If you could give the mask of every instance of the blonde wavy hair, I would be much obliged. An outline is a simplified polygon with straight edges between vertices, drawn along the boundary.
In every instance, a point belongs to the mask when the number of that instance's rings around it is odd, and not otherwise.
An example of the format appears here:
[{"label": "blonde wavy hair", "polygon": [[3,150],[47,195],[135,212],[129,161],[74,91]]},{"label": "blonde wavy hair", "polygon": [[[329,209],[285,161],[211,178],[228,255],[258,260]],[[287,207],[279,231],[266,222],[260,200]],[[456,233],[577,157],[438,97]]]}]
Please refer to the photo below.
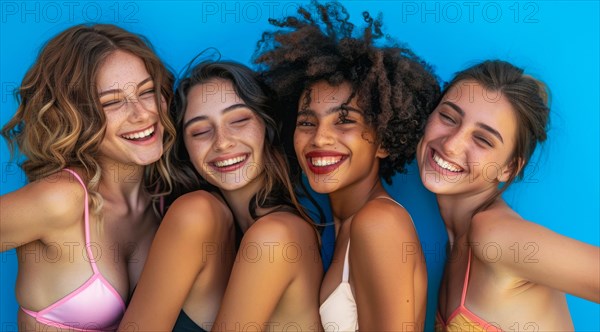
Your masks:
[{"label": "blonde wavy hair", "polygon": [[[62,32],[47,42],[40,52],[36,61],[26,74],[20,87],[15,92],[19,106],[14,116],[2,129],[1,134],[7,140],[13,160],[18,150],[26,158],[20,165],[30,182],[42,179],[67,167],[76,167],[84,170],[91,199],[90,208],[100,218],[103,200],[97,191],[101,175],[101,167],[97,160],[100,145],[105,135],[106,119],[96,88],[96,80],[100,65],[109,55],[118,50],[125,51],[141,58],[154,81],[159,117],[164,127],[163,143],[167,151],[175,140],[175,129],[168,115],[168,110],[163,108],[163,98],[169,106],[173,93],[174,77],[154,52],[149,42],[145,38],[113,25],[96,24],[74,26]],[[171,192],[171,181],[165,156],[158,161],[144,168],[144,186],[154,200]]]}]

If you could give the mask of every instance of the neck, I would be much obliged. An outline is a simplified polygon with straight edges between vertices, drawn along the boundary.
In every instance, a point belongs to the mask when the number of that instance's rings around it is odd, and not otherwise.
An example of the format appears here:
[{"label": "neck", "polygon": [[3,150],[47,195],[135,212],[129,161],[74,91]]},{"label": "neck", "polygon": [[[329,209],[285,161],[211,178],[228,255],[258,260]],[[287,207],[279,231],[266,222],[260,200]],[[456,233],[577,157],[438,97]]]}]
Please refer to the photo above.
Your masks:
[{"label": "neck", "polygon": [[[264,184],[264,174],[258,178],[239,189],[231,191],[220,190],[234,216],[236,221],[244,234],[255,221],[251,215],[249,209],[249,202]],[[257,212],[261,214],[261,209],[257,207]]]},{"label": "neck", "polygon": [[124,202],[132,210],[137,210],[141,208],[145,210],[149,202],[149,195],[143,188],[144,166],[134,165],[126,165],[113,162],[105,162],[101,164],[101,176],[99,186],[99,191],[106,202]]},{"label": "neck", "polygon": [[441,216],[445,224],[449,239],[450,245],[452,245],[456,239],[462,238],[468,232],[474,212],[498,189],[492,187],[476,193],[443,195],[436,195],[437,200]]},{"label": "neck", "polygon": [[386,192],[381,183],[378,173],[378,167],[374,167],[372,172],[369,173],[366,177],[359,181],[329,194],[329,197],[335,224],[336,224],[336,230],[338,230],[342,223],[354,215],[370,200],[375,197],[386,194]]}]

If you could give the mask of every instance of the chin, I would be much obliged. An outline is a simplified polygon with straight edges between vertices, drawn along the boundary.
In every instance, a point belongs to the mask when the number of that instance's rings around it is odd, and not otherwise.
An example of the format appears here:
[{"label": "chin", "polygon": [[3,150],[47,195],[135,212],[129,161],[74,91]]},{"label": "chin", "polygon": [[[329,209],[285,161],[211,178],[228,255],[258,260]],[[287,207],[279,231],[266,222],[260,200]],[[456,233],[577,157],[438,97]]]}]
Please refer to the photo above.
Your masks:
[{"label": "chin", "polygon": [[162,150],[161,153],[157,155],[153,156],[150,156],[139,159],[138,160],[136,163],[137,165],[142,166],[146,166],[150,165],[159,161],[162,155]]},{"label": "chin", "polygon": [[212,184],[216,187],[220,189],[221,191],[230,192],[236,191],[243,188],[247,186],[249,184],[246,182],[242,183],[238,182],[234,183],[228,182],[221,182],[217,183],[210,183]]},{"label": "chin", "polygon": [[421,174],[420,176],[423,186],[429,191],[435,194],[441,194],[443,191],[443,183],[442,185],[443,180],[440,178],[434,178],[438,175],[434,176],[433,174]]},{"label": "chin", "polygon": [[315,192],[319,194],[330,194],[334,192],[338,189],[339,185],[336,183],[325,183],[322,181],[327,181],[327,178],[323,177],[323,178],[324,179],[319,182],[311,181],[309,179],[308,183],[311,189]]}]

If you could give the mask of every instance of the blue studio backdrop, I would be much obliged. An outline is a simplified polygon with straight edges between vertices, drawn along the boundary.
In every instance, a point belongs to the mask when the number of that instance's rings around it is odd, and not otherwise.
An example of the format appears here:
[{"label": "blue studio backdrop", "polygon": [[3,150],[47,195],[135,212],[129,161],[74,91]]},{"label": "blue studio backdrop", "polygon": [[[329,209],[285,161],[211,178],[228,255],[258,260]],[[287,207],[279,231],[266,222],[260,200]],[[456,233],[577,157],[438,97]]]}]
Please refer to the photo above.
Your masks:
[{"label": "blue studio backdrop", "polygon": [[[383,13],[385,32],[407,44],[434,67],[442,80],[449,80],[453,73],[480,60],[498,58],[510,61],[546,82],[552,91],[551,127],[547,143],[536,152],[523,181],[514,185],[505,195],[508,202],[524,217],[564,235],[595,245],[600,245],[599,200],[599,1],[347,1],[346,5],[355,24],[361,25],[362,11],[369,10],[372,14]],[[224,58],[249,64],[257,41],[264,30],[269,29],[268,18],[293,14],[302,2],[256,1],[3,1],[1,5],[0,53],[1,97],[0,125],[4,125],[18,108],[13,94],[44,43],[62,30],[79,23],[111,23],[148,37],[157,52],[177,73],[197,54],[208,47],[216,47]],[[429,288],[427,330],[431,330],[447,240],[434,197],[422,187],[414,164],[407,174],[397,175],[389,189],[392,195],[407,208],[412,215],[424,248],[429,272]],[[17,271],[16,253],[12,250],[0,254],[0,331],[16,330],[17,305],[14,290]],[[600,331],[600,305],[569,295],[568,300],[576,331]],[[13,191],[27,183],[25,176],[11,159],[4,141],[0,146],[0,195]]]}]

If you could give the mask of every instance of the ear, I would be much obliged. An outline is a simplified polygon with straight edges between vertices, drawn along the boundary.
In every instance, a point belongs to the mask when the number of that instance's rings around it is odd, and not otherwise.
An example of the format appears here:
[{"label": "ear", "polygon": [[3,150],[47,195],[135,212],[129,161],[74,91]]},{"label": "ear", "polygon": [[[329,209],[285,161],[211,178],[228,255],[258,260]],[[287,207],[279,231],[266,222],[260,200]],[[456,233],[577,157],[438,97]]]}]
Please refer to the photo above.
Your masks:
[{"label": "ear", "polygon": [[507,182],[511,177],[514,173],[515,176],[520,173],[523,168],[524,164],[524,160],[521,158],[517,158],[515,159],[514,159],[501,169],[499,173],[497,178],[499,182]]},{"label": "ear", "polygon": [[389,156],[389,154],[387,150],[383,148],[381,144],[379,144],[376,154],[376,157],[382,159],[383,159]]}]

